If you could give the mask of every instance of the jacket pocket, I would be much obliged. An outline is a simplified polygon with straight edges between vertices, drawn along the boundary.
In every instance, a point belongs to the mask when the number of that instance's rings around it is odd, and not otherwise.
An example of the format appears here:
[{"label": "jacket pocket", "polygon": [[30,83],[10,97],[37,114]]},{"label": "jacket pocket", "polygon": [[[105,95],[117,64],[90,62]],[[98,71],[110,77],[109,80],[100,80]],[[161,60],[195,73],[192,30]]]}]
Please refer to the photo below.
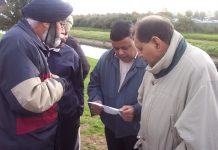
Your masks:
[{"label": "jacket pocket", "polygon": [[179,136],[179,135],[175,126],[176,120],[177,120],[175,115],[173,114],[171,114],[170,117],[170,128],[172,136],[172,141],[173,139],[172,143],[173,141],[173,149],[175,149],[179,144],[182,140]]}]

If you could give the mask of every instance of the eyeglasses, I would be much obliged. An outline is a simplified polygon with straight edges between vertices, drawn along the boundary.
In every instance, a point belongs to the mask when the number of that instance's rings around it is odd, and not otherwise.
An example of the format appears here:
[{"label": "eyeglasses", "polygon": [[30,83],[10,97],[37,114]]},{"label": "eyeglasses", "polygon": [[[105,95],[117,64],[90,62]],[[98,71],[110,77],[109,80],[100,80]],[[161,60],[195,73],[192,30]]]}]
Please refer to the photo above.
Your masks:
[{"label": "eyeglasses", "polygon": [[63,29],[66,25],[66,22],[64,21],[60,21],[59,23]]}]

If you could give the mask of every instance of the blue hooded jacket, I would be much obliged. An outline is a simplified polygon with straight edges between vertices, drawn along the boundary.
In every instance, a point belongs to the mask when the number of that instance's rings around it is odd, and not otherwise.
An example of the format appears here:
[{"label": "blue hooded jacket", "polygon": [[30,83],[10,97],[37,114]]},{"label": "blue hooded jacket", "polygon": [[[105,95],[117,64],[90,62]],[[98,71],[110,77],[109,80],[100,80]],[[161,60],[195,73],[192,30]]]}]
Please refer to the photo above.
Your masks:
[{"label": "blue hooded jacket", "polygon": [[120,79],[119,60],[118,58],[114,56],[114,52],[115,51],[111,50],[104,53],[98,62],[90,76],[90,81],[88,87],[88,91],[89,101],[101,100],[103,104],[109,106],[114,107],[118,109],[125,105],[131,105],[134,107],[135,117],[133,122],[126,122],[118,115],[112,115],[102,112],[100,116],[105,126],[114,132],[116,137],[118,138],[126,136],[132,136],[130,135],[136,136],[138,132],[139,128],[139,122],[141,111],[141,106],[139,105],[137,100],[138,90],[144,75],[145,71],[146,64],[142,59],[137,57],[134,61],[132,66],[127,74],[125,79],[118,93]]}]

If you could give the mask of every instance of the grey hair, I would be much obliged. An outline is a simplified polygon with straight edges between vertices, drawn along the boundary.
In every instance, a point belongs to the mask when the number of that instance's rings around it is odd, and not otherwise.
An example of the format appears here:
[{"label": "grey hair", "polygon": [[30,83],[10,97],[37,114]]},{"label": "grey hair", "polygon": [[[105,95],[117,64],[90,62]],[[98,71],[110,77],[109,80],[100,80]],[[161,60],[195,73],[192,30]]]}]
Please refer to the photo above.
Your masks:
[{"label": "grey hair", "polygon": [[40,24],[40,22],[31,18],[26,18],[27,22],[31,25],[29,26],[33,26],[32,27],[38,24],[39,22]]}]

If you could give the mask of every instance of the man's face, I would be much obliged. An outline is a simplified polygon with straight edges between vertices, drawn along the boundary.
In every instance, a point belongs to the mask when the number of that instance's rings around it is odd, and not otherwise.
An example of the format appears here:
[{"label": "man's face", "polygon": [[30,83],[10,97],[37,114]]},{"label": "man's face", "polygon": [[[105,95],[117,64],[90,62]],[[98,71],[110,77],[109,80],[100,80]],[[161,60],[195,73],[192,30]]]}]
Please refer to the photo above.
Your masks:
[{"label": "man's face", "polygon": [[64,43],[66,42],[67,36],[64,26],[65,26],[65,22],[63,21],[59,21],[61,22],[57,22],[56,25],[56,35],[55,40],[54,47],[61,47],[63,44]]},{"label": "man's face", "polygon": [[118,41],[112,41],[113,50],[114,50],[116,56],[124,62],[128,62],[127,63],[131,61],[135,58],[137,51],[136,52],[136,47],[135,47],[133,39],[129,37],[127,37],[122,40]]},{"label": "man's face", "polygon": [[155,48],[155,44],[151,41],[147,42],[147,43],[139,41],[135,35],[134,40],[135,46],[136,46],[138,51],[138,55],[141,57],[143,57],[144,61],[146,61],[150,66],[154,66],[157,61],[156,58],[157,58],[156,55],[157,57],[157,52]]},{"label": "man's face", "polygon": [[[57,22],[55,26],[54,24],[51,28],[51,24],[47,23],[43,23],[44,25],[44,31],[42,35],[42,41],[44,41],[48,47],[49,46],[51,48],[55,48],[60,47],[62,43],[66,41],[67,37],[65,36],[67,36],[65,30],[64,31],[64,26],[62,21],[58,22]],[[50,30],[49,28],[50,26]]]}]

